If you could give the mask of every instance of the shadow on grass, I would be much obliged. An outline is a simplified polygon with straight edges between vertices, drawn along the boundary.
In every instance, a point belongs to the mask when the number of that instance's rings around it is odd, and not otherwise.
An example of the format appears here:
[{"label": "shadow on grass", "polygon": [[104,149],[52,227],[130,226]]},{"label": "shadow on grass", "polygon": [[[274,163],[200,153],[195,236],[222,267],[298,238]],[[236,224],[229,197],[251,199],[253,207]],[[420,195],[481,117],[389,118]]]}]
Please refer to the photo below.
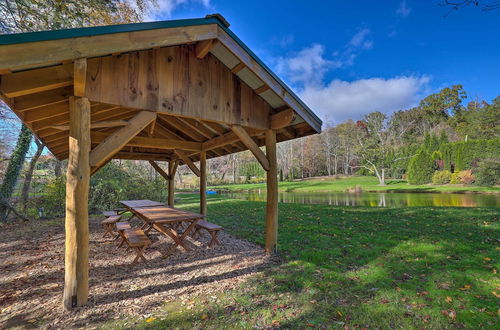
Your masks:
[{"label": "shadow on grass", "polygon": [[[463,327],[474,328],[495,326],[497,316],[496,277],[498,252],[499,208],[434,208],[430,207],[389,209],[381,208],[334,207],[318,205],[280,204],[279,247],[285,262],[267,271],[265,275],[252,278],[240,291],[226,294],[217,305],[184,313],[180,312],[157,321],[159,326],[179,326],[222,327],[234,324],[239,326],[299,328],[310,326],[336,326],[390,328],[437,328],[441,329]],[[264,203],[213,198],[209,205],[210,220],[222,225],[234,235],[262,244],[263,231]]]}]

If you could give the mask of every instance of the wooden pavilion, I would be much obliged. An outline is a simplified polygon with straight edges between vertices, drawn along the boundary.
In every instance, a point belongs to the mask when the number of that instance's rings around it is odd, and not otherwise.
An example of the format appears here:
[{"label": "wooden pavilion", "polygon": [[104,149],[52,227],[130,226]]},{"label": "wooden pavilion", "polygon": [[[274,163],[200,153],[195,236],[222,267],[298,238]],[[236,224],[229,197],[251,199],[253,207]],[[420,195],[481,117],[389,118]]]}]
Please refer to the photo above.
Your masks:
[{"label": "wooden pavilion", "polygon": [[[247,150],[253,153],[267,173],[266,252],[274,252],[277,240],[277,172],[276,143],[320,132],[322,121],[232,32],[224,18],[216,14],[205,18],[84,28],[5,35],[0,35],[0,97],[59,160],[68,159],[66,198],[66,228],[64,307],[68,309],[86,304],[88,297],[88,194],[90,176],[112,159],[147,160],[168,182],[168,205],[174,204],[174,177],[177,166],[185,164],[200,178],[200,212],[206,215],[206,159]],[[168,173],[162,170],[155,161],[168,161]]]}]

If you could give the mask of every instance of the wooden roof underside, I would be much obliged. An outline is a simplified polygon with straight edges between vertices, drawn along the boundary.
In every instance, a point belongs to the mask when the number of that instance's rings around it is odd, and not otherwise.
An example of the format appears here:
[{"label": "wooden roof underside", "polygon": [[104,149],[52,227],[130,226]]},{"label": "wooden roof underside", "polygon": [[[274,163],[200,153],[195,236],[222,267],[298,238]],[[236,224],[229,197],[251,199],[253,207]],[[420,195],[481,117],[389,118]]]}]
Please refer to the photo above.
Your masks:
[{"label": "wooden roof underside", "polygon": [[[91,100],[91,141],[94,148],[144,110],[157,112],[156,119],[141,131],[112,157],[116,159],[158,160],[177,160],[184,163],[178,153],[186,155],[193,161],[198,161],[200,152],[205,149],[208,159],[249,149],[231,129],[232,125],[241,125],[258,146],[265,145],[265,129],[276,128],[278,141],[284,141],[319,132],[318,126],[305,116],[295,101],[255,64],[249,56],[235,45],[220,27],[207,25],[185,28],[180,31],[141,31],[141,39],[129,32],[125,41],[118,33],[113,40],[108,35],[84,39],[88,44],[92,38],[103,48],[98,53],[94,44],[87,50],[81,48],[81,43],[69,40],[54,40],[44,47],[38,42],[16,45],[0,46],[0,57],[11,54],[0,61],[0,95],[16,114],[45,144],[58,159],[68,158],[69,116],[69,98],[75,94],[75,74],[73,60],[83,57],[88,61],[83,96]],[[12,54],[12,46],[22,46],[17,62]],[[43,61],[25,55],[30,50],[40,53]],[[73,44],[71,54],[65,49]]]}]

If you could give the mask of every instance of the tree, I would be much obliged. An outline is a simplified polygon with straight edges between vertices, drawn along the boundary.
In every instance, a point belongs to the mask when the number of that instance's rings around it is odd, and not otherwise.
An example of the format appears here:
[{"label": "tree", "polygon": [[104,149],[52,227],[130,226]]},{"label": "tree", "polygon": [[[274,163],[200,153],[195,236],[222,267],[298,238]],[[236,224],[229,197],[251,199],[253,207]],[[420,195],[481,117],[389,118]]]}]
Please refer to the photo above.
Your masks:
[{"label": "tree", "polygon": [[408,176],[408,182],[411,184],[425,184],[431,182],[434,169],[434,162],[431,156],[425,148],[421,148],[416,155],[411,158],[409,163],[407,172]]},{"label": "tree", "polygon": [[28,197],[34,170],[37,162],[43,151],[46,146],[37,138],[35,138],[35,143],[37,147],[36,151],[31,160],[29,164],[28,169],[26,172],[25,178],[22,190],[21,197],[21,204],[24,213],[26,210]]},{"label": "tree", "polygon": [[483,11],[489,11],[493,10],[500,9],[500,0],[442,0],[439,6],[447,7],[451,8],[449,13],[446,15],[448,15],[454,10],[458,10],[466,7],[473,6],[480,8]]},{"label": "tree", "polygon": [[[117,23],[136,22],[141,19],[148,5],[156,2],[145,0],[138,0],[134,2],[123,0],[98,0],[80,1],[70,0],[66,1],[50,0],[0,0],[0,33],[7,33],[26,32],[99,25]],[[33,133],[23,124],[2,184],[0,188],[0,221],[6,220],[7,207],[25,159]]]},{"label": "tree", "polygon": [[14,191],[17,181],[20,172],[27,152],[30,146],[32,135],[30,130],[24,124],[22,126],[15,149],[12,153],[2,184],[0,187],[0,222],[4,222],[7,217],[9,206],[9,201]]}]

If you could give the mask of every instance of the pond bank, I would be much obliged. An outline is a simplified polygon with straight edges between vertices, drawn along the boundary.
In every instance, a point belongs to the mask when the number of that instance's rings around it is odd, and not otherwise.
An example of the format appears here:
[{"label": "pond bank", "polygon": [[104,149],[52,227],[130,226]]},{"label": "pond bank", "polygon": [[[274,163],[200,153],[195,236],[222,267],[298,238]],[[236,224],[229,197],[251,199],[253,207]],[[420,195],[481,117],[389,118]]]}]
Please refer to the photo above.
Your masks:
[{"label": "pond bank", "polygon": [[[379,186],[377,178],[366,176],[356,176],[344,178],[326,177],[288,182],[279,182],[279,191],[298,192],[344,192],[357,186],[361,187],[362,191],[369,192],[410,192],[415,193],[419,192],[440,193],[477,193],[500,194],[500,187],[485,187],[457,185],[434,185],[430,184],[426,185],[411,185],[402,180],[387,180],[387,186]],[[265,183],[257,184],[239,184],[219,185],[208,187],[211,189],[222,191],[249,191],[261,189],[265,189]]]}]

